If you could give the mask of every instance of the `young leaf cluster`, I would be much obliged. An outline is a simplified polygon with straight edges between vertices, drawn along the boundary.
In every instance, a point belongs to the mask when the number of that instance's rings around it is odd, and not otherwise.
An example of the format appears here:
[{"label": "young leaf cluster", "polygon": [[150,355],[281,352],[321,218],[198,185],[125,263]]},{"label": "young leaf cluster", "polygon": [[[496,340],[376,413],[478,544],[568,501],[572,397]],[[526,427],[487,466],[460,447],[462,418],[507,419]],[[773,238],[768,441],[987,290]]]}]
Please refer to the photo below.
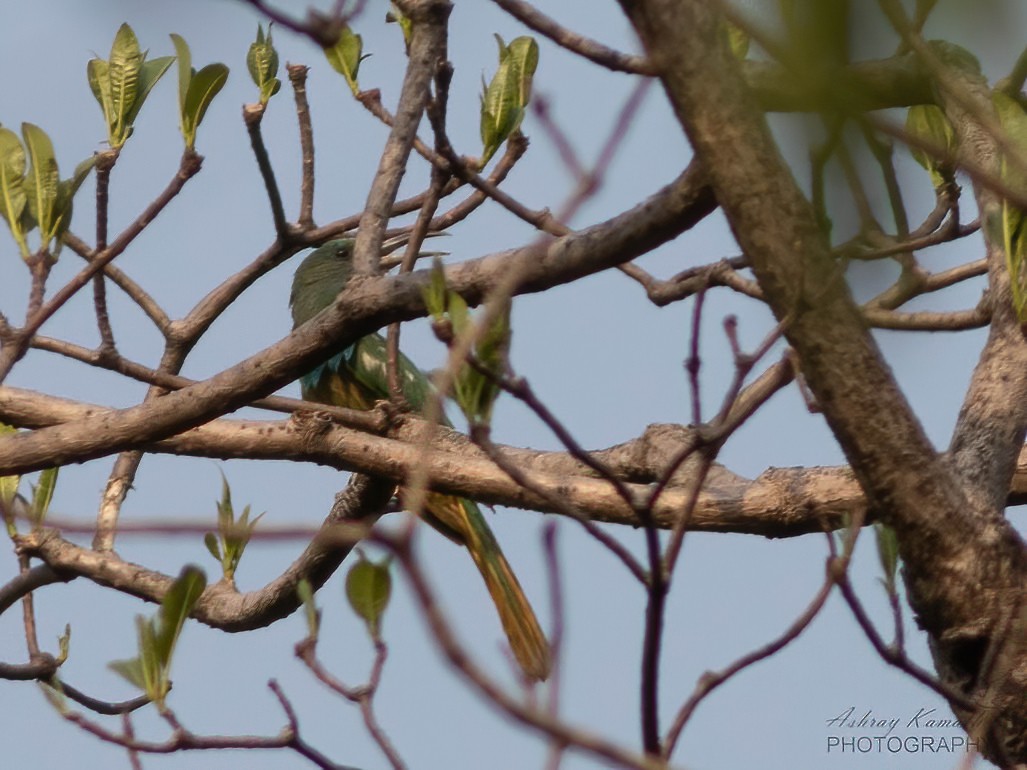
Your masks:
[{"label": "young leaf cluster", "polygon": [[150,91],[170,66],[175,57],[168,56],[147,60],[147,52],[140,50],[138,40],[128,23],[121,25],[114,39],[108,60],[96,58],[90,60],[87,65],[87,75],[91,89],[103,112],[107,127],[109,145],[114,149],[120,149],[132,133],[134,122]]},{"label": "young leaf cluster", "polygon": [[70,179],[61,180],[52,142],[44,130],[31,123],[23,123],[21,127],[22,140],[10,129],[0,127],[0,214],[7,223],[23,258],[27,259],[31,253],[27,237],[32,230],[39,228],[40,250],[57,255],[60,248],[60,239],[68,227],[72,213],[72,199],[93,166],[94,159],[90,158],[78,165]]},{"label": "young leaf cluster", "polygon": [[245,507],[238,519],[236,519],[231,499],[230,486],[222,473],[222,498],[217,504],[217,534],[209,532],[205,535],[204,542],[209,552],[221,565],[224,578],[229,581],[234,580],[234,575],[246,547],[257,523],[264,514],[263,512],[251,521],[249,520],[250,506]]},{"label": "young leaf cluster", "polygon": [[497,33],[496,38],[499,49],[499,67],[491,82],[486,85],[483,80],[483,92],[481,98],[481,110],[480,131],[483,144],[483,154],[480,164],[483,168],[500,147],[521,125],[530,99],[532,80],[538,64],[539,50],[536,41],[527,35],[516,38],[507,46]]},{"label": "young leaf cluster", "polygon": [[362,39],[360,35],[353,32],[347,24],[342,28],[340,36],[335,45],[324,49],[327,60],[332,68],[344,76],[354,96],[359,96],[358,73],[361,62],[371,54],[362,54]]},{"label": "young leaf cluster", "polygon": [[144,692],[160,711],[164,711],[166,697],[171,688],[170,669],[175,647],[186,619],[206,586],[206,576],[200,568],[189,564],[182,571],[164,597],[156,617],[150,619],[137,614],[138,654],[135,658],[110,662],[109,667]]},{"label": "young leaf cluster", "polygon": [[261,25],[259,23],[255,42],[250,45],[247,56],[247,67],[253,81],[259,90],[259,98],[260,104],[266,106],[271,97],[275,95],[281,88],[281,82],[277,77],[279,65],[279,58],[276,50],[273,45],[271,28],[270,24],[266,36]]},{"label": "young leaf cluster", "polygon": [[[505,376],[508,369],[508,355],[511,336],[510,317],[509,299],[494,321],[477,340],[472,351],[477,367],[465,362],[454,379],[453,397],[471,425],[488,425],[491,420],[493,404],[501,391],[494,378]],[[441,262],[437,257],[433,264],[431,279],[423,294],[426,307],[432,316],[436,330],[445,329],[444,338],[447,344],[463,335],[474,333],[473,322],[463,297],[447,288]]]},{"label": "young leaf cluster", "polygon": [[180,127],[187,149],[193,150],[197,130],[211,102],[227,81],[229,68],[222,63],[214,63],[206,65],[198,71],[192,66],[190,50],[185,40],[177,34],[170,34],[171,39],[176,50],[179,73],[179,99]]},{"label": "young leaf cluster", "polygon": [[[18,494],[21,477],[17,475],[0,476],[0,510],[3,514],[9,537],[15,537],[17,532],[14,514],[17,504],[36,529],[42,525],[49,510],[58,479],[59,467],[52,467],[41,471],[36,483],[30,485],[32,489],[31,500],[27,504]],[[0,422],[0,437],[18,432],[11,426]]]}]

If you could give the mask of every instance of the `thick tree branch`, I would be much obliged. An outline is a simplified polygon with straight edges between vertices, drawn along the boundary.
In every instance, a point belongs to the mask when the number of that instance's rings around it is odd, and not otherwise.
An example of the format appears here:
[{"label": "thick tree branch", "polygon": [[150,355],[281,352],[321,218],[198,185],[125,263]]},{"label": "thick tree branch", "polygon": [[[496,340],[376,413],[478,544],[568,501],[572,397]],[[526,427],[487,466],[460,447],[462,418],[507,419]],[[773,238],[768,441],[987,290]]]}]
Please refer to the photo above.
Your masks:
[{"label": "thick tree branch", "polygon": [[[81,461],[146,444],[181,432],[273,392],[354,340],[395,320],[408,320],[424,313],[421,291],[429,276],[423,271],[397,277],[371,277],[347,287],[331,308],[281,341],[208,380],[147,403],[109,414],[96,414],[75,423],[7,437],[0,441],[0,474],[23,473],[58,464]],[[552,242],[541,250],[531,247],[534,256],[525,266],[518,293],[538,292],[635,258],[690,228],[714,209],[714,199],[698,168],[690,167],[679,179],[633,209],[607,221]],[[478,304],[507,268],[509,259],[520,253],[515,250],[448,267],[447,284],[472,304]]]},{"label": "thick tree branch", "polygon": [[[558,497],[595,521],[639,525],[634,509],[607,482],[567,453],[501,447],[504,457],[522,469],[531,487],[520,485],[461,434],[439,429],[435,450],[424,454],[419,444],[424,422],[409,416],[386,437],[370,435],[334,423],[323,413],[311,412],[280,423],[219,419],[176,437],[147,446],[148,451],[218,458],[296,460],[403,481],[423,461],[433,489],[474,498],[489,503],[561,514],[550,498]],[[754,533],[770,537],[784,537],[836,528],[867,510],[864,499],[849,470],[841,468],[769,469],[753,482],[715,465],[689,519],[689,530]],[[681,426],[653,425],[639,438],[592,454],[623,481],[638,506],[651,498],[651,484],[657,482],[695,440],[692,431]],[[0,420],[34,428],[113,411],[6,387],[0,389]],[[653,509],[654,523],[661,528],[673,529],[688,502],[698,462],[690,459],[683,464]],[[1021,483],[1027,492],[1027,466]]]},{"label": "thick tree branch", "polygon": [[[929,443],[861,320],[811,208],[796,185],[752,99],[736,61],[717,31],[719,20],[712,5],[698,0],[649,0],[637,3],[622,2],[653,60],[661,67],[663,83],[678,117],[709,174],[718,199],[774,313],[780,319],[791,319],[784,331],[799,360],[802,371],[873,509],[897,531],[910,602],[933,643],[942,680],[965,691],[976,680],[994,637],[1018,608],[1027,570],[1021,541],[1003,521],[982,530],[976,511],[981,489],[967,490]],[[998,722],[1012,717],[1012,731],[1022,736],[1027,725],[1006,711]],[[995,500],[995,485],[984,485],[990,500]]]}]

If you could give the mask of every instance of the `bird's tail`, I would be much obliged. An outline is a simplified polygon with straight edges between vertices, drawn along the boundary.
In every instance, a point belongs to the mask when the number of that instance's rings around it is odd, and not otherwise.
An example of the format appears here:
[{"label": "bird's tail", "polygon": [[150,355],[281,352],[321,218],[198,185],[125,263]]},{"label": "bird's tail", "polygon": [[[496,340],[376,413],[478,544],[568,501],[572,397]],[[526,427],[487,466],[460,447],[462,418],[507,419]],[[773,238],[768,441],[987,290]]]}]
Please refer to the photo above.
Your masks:
[{"label": "bird's tail", "polygon": [[533,681],[544,681],[549,675],[551,663],[549,644],[542,630],[532,607],[477,505],[472,501],[430,492],[426,497],[425,506],[434,524],[441,523],[443,530],[467,548],[480,572],[494,603],[514,656],[526,676]]}]

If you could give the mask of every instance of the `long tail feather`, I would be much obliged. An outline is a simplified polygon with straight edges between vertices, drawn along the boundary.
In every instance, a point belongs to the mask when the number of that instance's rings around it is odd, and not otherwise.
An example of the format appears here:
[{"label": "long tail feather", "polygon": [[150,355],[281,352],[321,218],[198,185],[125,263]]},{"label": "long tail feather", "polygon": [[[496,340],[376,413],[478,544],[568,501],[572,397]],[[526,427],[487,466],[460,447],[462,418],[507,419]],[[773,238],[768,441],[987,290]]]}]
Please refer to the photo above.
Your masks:
[{"label": "long tail feather", "polygon": [[430,492],[426,497],[425,506],[431,518],[442,524],[445,531],[456,534],[459,541],[466,547],[479,570],[497,610],[501,623],[514,655],[525,675],[534,681],[544,681],[549,675],[551,662],[549,645],[530,603],[475,502]]}]

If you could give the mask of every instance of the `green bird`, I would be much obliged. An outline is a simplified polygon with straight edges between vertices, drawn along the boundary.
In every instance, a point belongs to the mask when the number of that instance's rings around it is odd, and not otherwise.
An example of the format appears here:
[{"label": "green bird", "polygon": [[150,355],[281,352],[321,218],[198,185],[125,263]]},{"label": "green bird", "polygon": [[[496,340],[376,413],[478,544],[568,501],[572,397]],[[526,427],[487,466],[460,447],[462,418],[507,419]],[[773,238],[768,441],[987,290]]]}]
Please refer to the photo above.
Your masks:
[{"label": "green bird", "polygon": [[[482,577],[495,605],[512,650],[525,675],[532,680],[545,681],[550,669],[550,648],[531,606],[479,508],[472,500],[430,492],[425,497],[423,514],[426,521],[443,534],[467,548]],[[301,378],[302,397],[309,401],[356,409],[371,409],[377,401],[389,399],[386,340],[375,332],[362,338]],[[334,302],[352,275],[353,239],[338,239],[326,243],[306,257],[295,272],[290,299],[294,329],[309,321]],[[427,377],[406,356],[399,354],[398,376],[404,398],[412,409],[422,413],[433,388]],[[450,426],[444,415],[441,422]]]}]

